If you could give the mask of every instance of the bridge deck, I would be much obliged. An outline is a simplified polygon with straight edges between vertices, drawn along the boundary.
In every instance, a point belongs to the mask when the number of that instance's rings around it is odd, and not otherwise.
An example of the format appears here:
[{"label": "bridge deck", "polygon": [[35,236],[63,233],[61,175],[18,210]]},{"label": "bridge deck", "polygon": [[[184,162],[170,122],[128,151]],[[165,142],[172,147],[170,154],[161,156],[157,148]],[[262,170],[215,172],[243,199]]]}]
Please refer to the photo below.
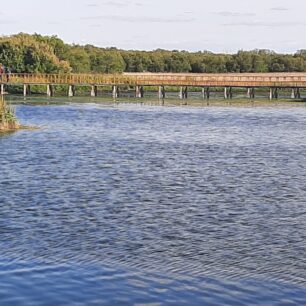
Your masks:
[{"label": "bridge deck", "polygon": [[113,74],[17,74],[13,73],[7,79],[7,75],[1,75],[0,84],[21,85],[25,84],[30,85],[42,85],[46,84],[61,85],[73,85],[86,86],[95,85],[99,86],[106,85],[123,85],[160,86],[173,86],[228,87],[306,87],[306,73],[254,73],[220,74],[197,74],[151,73],[135,73]]}]

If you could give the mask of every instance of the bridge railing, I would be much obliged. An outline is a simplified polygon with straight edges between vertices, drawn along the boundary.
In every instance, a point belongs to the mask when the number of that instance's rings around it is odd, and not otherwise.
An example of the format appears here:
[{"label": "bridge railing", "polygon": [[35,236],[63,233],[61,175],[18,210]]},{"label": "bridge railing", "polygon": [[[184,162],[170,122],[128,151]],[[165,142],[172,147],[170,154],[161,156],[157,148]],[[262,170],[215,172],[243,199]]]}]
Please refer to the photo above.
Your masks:
[{"label": "bridge railing", "polygon": [[202,86],[221,87],[225,86],[240,87],[269,87],[273,86],[278,87],[306,87],[306,74],[136,74],[134,76],[137,84],[142,85],[150,85],[154,84],[157,85],[184,86]]},{"label": "bridge railing", "polygon": [[25,84],[32,85],[30,84],[41,85],[46,85],[50,84],[59,85],[112,85],[129,84],[134,82],[132,77],[119,74],[35,74],[31,74],[13,73],[11,74],[3,74],[0,78],[0,83],[7,84],[13,84],[20,85]]},{"label": "bridge railing", "polygon": [[122,85],[163,86],[202,86],[221,87],[225,86],[240,87],[306,87],[306,73],[297,73],[255,74],[184,74],[158,73],[154,74],[148,73],[135,73],[113,74],[33,74],[29,74],[14,73],[10,74],[2,74],[0,77],[0,83],[4,84],[21,85],[25,84],[32,85],[46,85],[50,84],[57,85],[79,85],[83,86],[96,85]]}]

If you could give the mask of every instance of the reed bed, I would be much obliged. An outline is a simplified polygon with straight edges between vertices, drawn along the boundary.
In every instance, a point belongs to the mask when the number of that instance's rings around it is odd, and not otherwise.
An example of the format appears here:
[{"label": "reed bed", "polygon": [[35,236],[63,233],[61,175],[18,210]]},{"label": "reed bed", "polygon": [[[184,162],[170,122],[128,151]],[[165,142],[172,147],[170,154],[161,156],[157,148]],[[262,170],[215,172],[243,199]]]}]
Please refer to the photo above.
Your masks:
[{"label": "reed bed", "polygon": [[0,132],[3,131],[16,130],[20,128],[20,125],[16,117],[15,110],[12,106],[7,105],[7,103],[6,103],[3,95],[1,95],[0,98]]}]

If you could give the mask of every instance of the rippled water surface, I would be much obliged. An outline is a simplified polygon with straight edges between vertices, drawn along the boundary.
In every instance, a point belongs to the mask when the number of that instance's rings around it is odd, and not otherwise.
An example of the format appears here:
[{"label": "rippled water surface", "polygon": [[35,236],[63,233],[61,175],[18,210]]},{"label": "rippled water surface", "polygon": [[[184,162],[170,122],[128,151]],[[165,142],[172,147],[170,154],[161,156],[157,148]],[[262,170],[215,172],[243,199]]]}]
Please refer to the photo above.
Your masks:
[{"label": "rippled water surface", "polygon": [[16,112],[23,123],[40,126],[40,130],[30,131],[26,130],[0,136],[0,305],[6,305],[127,305],[306,305],[306,107],[267,108],[226,108],[158,107],[127,105],[72,104],[43,106],[19,105]]}]

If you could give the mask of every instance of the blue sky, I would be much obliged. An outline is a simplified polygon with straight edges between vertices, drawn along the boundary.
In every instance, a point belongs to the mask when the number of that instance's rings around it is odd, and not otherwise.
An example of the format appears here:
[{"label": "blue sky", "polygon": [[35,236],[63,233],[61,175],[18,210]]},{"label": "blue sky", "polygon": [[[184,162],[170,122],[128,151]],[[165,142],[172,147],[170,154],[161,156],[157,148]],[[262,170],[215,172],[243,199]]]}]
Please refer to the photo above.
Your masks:
[{"label": "blue sky", "polygon": [[119,48],[149,50],[160,48],[196,51],[201,50],[208,50],[216,52],[235,52],[240,49],[248,50],[258,48],[291,53],[301,49],[306,49],[306,0],[300,0],[189,0],[51,0],[10,0],[0,7],[0,35],[7,35],[21,32],[57,35],[68,43],[87,44],[92,44],[103,47],[115,46]]}]

